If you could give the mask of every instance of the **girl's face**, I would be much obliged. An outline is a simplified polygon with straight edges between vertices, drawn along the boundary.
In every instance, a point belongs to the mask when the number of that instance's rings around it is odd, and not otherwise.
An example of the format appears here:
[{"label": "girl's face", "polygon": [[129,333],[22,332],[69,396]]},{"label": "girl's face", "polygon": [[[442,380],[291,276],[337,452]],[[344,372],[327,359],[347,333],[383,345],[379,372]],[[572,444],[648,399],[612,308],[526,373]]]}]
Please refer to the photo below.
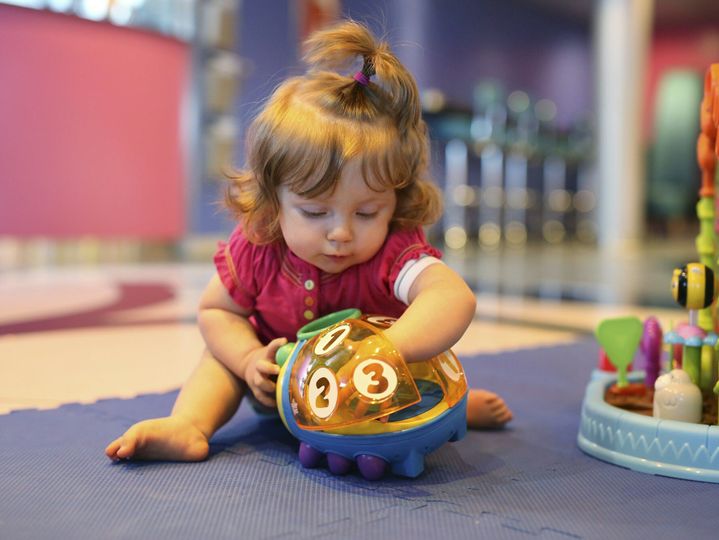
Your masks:
[{"label": "girl's face", "polygon": [[396,205],[396,196],[393,189],[377,192],[369,188],[363,179],[359,160],[353,160],[344,167],[334,192],[310,199],[297,195],[284,186],[279,189],[280,212],[279,221],[282,234],[287,245],[298,257],[328,273],[339,273],[354,265],[367,261],[375,255],[384,243]]}]

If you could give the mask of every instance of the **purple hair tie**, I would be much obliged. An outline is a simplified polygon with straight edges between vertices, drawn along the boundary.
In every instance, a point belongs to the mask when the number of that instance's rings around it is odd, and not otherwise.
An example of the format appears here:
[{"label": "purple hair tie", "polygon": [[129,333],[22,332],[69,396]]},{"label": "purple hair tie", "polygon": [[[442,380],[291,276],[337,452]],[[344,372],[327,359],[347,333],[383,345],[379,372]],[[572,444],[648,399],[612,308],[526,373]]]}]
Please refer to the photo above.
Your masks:
[{"label": "purple hair tie", "polygon": [[363,73],[362,71],[357,71],[359,72],[356,72],[353,78],[361,85],[363,86],[367,86],[368,85],[370,81],[368,76]]}]

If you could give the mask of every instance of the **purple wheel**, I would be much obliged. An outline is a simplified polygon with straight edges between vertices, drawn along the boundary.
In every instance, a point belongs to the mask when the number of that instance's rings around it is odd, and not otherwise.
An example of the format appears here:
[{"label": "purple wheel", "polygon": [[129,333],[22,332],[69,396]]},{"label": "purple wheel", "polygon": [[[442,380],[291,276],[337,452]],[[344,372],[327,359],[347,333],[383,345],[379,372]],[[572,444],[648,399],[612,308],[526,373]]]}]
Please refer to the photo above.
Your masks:
[{"label": "purple wheel", "polygon": [[309,445],[301,441],[299,449],[299,460],[301,464],[305,468],[314,468],[318,466],[323,456],[323,454],[313,448]]},{"label": "purple wheel", "polygon": [[338,454],[328,453],[327,458],[328,467],[331,472],[336,475],[343,475],[347,474],[350,470],[352,466],[352,461]]},{"label": "purple wheel", "polygon": [[360,455],[357,459],[357,464],[360,472],[365,479],[372,481],[382,478],[387,470],[388,464],[384,459],[371,455]]}]

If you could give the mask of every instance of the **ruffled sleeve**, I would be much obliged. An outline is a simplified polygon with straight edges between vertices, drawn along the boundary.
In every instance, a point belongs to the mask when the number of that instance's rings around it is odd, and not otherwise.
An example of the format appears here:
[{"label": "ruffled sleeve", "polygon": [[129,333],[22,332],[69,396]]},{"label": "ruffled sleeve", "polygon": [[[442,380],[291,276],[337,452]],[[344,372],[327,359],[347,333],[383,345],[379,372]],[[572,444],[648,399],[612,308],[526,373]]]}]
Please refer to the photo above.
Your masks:
[{"label": "ruffled sleeve", "polygon": [[256,246],[249,242],[238,225],[232,233],[227,242],[219,242],[217,250],[214,256],[214,261],[219,277],[234,301],[245,310],[254,311],[258,291],[253,270],[258,255]]},{"label": "ruffled sleeve", "polygon": [[378,256],[376,273],[380,280],[380,285],[385,293],[394,296],[395,284],[401,271],[408,262],[427,256],[434,257],[438,259],[442,257],[442,252],[428,243],[421,227],[414,229],[391,232]]}]

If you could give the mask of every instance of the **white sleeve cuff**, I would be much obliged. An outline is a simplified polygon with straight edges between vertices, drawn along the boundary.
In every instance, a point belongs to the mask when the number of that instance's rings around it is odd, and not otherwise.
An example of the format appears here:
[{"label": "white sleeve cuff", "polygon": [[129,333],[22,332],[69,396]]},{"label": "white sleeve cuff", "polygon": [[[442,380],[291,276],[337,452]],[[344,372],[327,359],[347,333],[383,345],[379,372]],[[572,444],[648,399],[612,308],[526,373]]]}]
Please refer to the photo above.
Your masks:
[{"label": "white sleeve cuff", "polygon": [[435,257],[425,255],[417,259],[410,260],[401,268],[394,286],[394,293],[395,297],[406,305],[410,304],[408,298],[410,289],[416,279],[423,270],[436,263],[444,264],[441,260]]}]

